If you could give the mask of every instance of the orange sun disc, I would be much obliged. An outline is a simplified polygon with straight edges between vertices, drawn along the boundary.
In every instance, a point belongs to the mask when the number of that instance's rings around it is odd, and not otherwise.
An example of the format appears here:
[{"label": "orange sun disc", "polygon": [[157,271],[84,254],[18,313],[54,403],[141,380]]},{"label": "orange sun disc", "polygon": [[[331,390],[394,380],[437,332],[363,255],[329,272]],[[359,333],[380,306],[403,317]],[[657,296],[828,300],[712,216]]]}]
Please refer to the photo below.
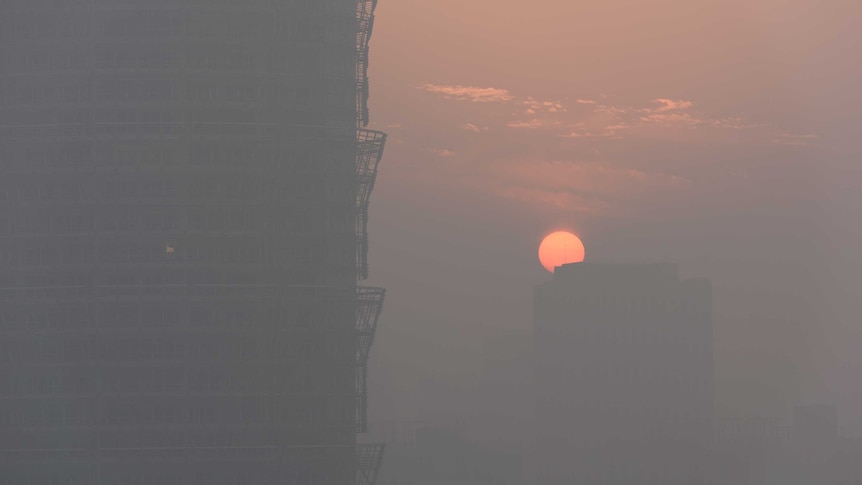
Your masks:
[{"label": "orange sun disc", "polygon": [[583,262],[585,255],[585,249],[581,240],[575,235],[566,231],[559,231],[550,234],[544,238],[539,247],[538,254],[540,262],[546,270],[553,273],[555,267],[570,263]]}]

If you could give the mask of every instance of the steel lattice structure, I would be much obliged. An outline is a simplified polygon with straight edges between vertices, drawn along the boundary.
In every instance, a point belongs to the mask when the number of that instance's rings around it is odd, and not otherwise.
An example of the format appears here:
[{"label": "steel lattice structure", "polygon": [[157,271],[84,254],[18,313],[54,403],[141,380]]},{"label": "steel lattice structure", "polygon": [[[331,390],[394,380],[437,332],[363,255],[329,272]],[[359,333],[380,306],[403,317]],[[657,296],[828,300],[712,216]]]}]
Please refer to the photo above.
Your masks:
[{"label": "steel lattice structure", "polygon": [[357,131],[356,177],[357,181],[356,214],[357,236],[357,263],[358,279],[364,279],[368,277],[368,233],[367,229],[370,198],[376,179],[378,167],[382,157],[386,139],[386,135],[382,132],[363,129]]},{"label": "steel lattice structure", "polygon": [[367,277],[368,207],[386,135],[368,128],[368,49],[376,0],[0,0],[0,485],[101,485],[372,484],[382,459],[382,445],[357,445],[356,434],[366,431],[366,364],[386,291],[357,284]]},{"label": "steel lattice structure", "polygon": [[373,485],[376,481],[377,477],[382,461],[384,449],[384,445],[380,444],[359,444],[357,475],[357,485]]},{"label": "steel lattice structure", "polygon": [[372,33],[374,21],[374,13],[378,0],[357,0],[356,7],[356,17],[358,25],[356,37],[356,45],[357,61],[355,67],[355,76],[357,81],[356,96],[356,103],[357,125],[361,127],[367,127],[369,120],[368,98],[369,94],[368,69],[369,65],[369,44]]}]

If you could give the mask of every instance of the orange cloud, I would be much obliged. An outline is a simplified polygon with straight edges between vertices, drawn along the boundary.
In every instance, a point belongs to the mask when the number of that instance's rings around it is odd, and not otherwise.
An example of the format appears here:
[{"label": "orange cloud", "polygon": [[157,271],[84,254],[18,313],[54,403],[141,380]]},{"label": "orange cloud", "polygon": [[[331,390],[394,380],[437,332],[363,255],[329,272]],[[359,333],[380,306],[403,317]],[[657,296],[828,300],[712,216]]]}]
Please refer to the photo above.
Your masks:
[{"label": "orange cloud", "polygon": [[592,138],[611,137],[616,135],[616,131],[609,128],[608,127],[605,131],[599,132],[582,131],[582,130],[575,129],[569,133],[560,135],[561,137],[568,138]]},{"label": "orange cloud", "polygon": [[457,154],[453,151],[448,149],[431,148],[424,150],[428,153],[441,157],[446,158],[450,158],[455,156]]},{"label": "orange cloud", "polygon": [[508,102],[516,99],[508,90],[504,89],[489,87],[484,88],[471,86],[424,84],[418,88],[431,93],[442,95],[448,99],[477,102],[492,102],[496,103],[503,102]]},{"label": "orange cloud", "polygon": [[[419,89],[450,99],[478,103],[516,104],[522,106],[522,111],[510,113],[510,119],[501,121],[507,128],[551,132],[560,137],[576,139],[614,138],[634,136],[646,137],[667,136],[682,136],[677,129],[684,128],[707,128],[716,132],[710,135],[704,131],[701,136],[720,136],[718,130],[751,130],[765,126],[747,122],[739,117],[729,118],[711,118],[706,114],[694,112],[694,101],[669,98],[656,98],[649,101],[652,105],[617,105],[612,103],[607,95],[598,95],[597,100],[586,98],[577,98],[574,102],[584,108],[569,112],[564,102],[539,98],[532,96],[520,97],[506,89],[490,87],[430,84],[421,85]],[[478,133],[488,130],[487,126],[474,123],[462,124],[463,130]],[[773,143],[802,145],[806,139],[791,139],[787,137],[775,137]],[[768,142],[774,133],[761,133],[762,139]],[[499,119],[500,113],[494,115]]]},{"label": "orange cloud", "polygon": [[674,100],[663,98],[653,99],[653,102],[662,105],[654,110],[656,112],[674,111],[685,110],[690,109],[693,105],[692,101],[678,100]]},{"label": "orange cloud", "polygon": [[640,117],[640,121],[647,123],[658,123],[682,125],[695,126],[705,124],[706,120],[697,117],[685,111],[693,107],[693,102],[682,100],[675,100],[663,98],[653,99],[653,103],[661,105],[656,108],[646,108],[641,110],[645,115]]},{"label": "orange cloud", "polygon": [[558,127],[563,125],[561,121],[547,118],[535,117],[524,120],[516,120],[508,122],[506,126],[513,128],[517,128],[536,129]]},{"label": "orange cloud", "polygon": [[525,113],[530,114],[543,113],[541,112],[550,113],[566,112],[565,106],[559,101],[542,101],[530,96],[521,103],[526,106]]},{"label": "orange cloud", "polygon": [[[696,152],[698,144],[713,147],[774,144],[804,146],[817,138],[812,135],[787,134],[771,123],[758,123],[739,116],[724,117],[712,115],[693,101],[679,98],[647,98],[623,103],[609,96],[599,95],[556,102],[553,97],[522,96],[504,89],[425,84],[422,89],[429,93],[466,102],[444,105],[451,119],[471,120],[448,126],[446,148],[423,149],[425,159],[450,160],[464,163],[437,163],[434,169],[451,171],[446,180],[455,180],[469,192],[565,212],[613,216],[651,204],[672,204],[691,195],[691,187],[700,182],[699,170],[742,181],[740,167],[714,166],[693,168],[679,160]],[[491,131],[499,127],[509,128],[502,137],[464,136]],[[648,154],[619,155],[622,147],[644,147]],[[583,162],[583,157],[605,159],[606,153],[618,159],[614,162]],[[422,139],[416,146],[439,146],[439,139]]]},{"label": "orange cloud", "polygon": [[641,117],[640,120],[646,123],[660,123],[695,126],[707,123],[702,119],[698,118],[688,113],[681,113],[675,112],[669,113],[665,111],[657,110],[657,111],[646,116]]}]

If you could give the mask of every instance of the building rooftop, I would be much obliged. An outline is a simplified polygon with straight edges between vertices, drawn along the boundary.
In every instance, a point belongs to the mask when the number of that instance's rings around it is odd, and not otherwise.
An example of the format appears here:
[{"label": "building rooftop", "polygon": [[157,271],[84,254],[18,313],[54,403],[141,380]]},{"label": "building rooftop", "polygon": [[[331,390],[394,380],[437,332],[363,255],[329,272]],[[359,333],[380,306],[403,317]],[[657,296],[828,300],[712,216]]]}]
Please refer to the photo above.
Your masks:
[{"label": "building rooftop", "polygon": [[598,278],[641,278],[653,280],[658,279],[666,279],[679,280],[677,264],[673,263],[598,263],[581,262],[566,264],[556,267],[554,275],[556,279],[564,279],[585,278],[589,279]]},{"label": "building rooftop", "polygon": [[682,280],[679,275],[678,266],[674,263],[593,263],[582,262],[567,264],[556,267],[553,279],[537,286],[539,290],[555,288],[565,294],[633,294],[647,296],[665,294],[669,291],[679,291],[682,287],[687,288],[709,290],[709,281],[704,278]]}]

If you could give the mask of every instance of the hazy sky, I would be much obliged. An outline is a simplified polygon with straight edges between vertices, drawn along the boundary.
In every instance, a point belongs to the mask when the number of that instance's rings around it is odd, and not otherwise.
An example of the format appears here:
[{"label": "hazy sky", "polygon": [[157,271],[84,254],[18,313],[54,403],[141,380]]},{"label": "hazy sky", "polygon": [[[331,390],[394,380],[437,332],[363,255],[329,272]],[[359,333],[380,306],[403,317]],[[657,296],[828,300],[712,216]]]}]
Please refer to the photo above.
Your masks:
[{"label": "hazy sky", "polygon": [[482,342],[497,335],[529,332],[532,286],[549,277],[536,260],[537,242],[551,229],[568,228],[582,236],[591,261],[675,261],[684,276],[709,276],[715,284],[719,406],[723,413],[779,414],[801,400],[839,403],[845,421],[862,419],[862,351],[862,312],[858,309],[862,274],[862,173],[858,140],[862,130],[860,3],[856,0],[609,0],[598,2],[571,0],[383,0],[379,3],[371,53],[371,127],[389,132],[390,137],[371,207],[371,283],[390,288],[372,363],[371,418],[419,419],[450,416],[466,405],[482,365]]}]

